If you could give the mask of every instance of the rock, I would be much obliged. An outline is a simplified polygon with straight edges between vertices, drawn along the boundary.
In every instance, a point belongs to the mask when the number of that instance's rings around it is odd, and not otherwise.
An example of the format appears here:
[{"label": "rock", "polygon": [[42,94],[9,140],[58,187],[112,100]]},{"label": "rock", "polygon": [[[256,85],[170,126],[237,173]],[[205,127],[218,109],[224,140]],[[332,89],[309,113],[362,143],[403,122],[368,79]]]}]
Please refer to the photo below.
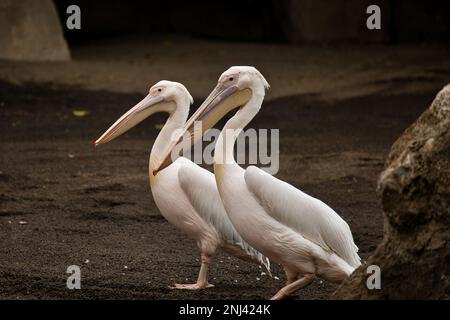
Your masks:
[{"label": "rock", "polygon": [[23,0],[19,1],[11,0],[2,0],[0,3],[0,59],[32,61],[65,61],[70,60],[70,53],[63,35],[56,9],[51,0]]},{"label": "rock", "polygon": [[[379,178],[378,189],[384,213],[384,239],[365,265],[356,270],[350,279],[334,293],[336,298],[349,299],[450,299],[450,145],[450,83],[437,95],[430,108],[425,111],[415,123],[411,125],[393,145],[386,164],[386,168]],[[378,265],[381,270],[381,290],[368,290],[366,286],[367,273],[365,268],[369,265]]]}]

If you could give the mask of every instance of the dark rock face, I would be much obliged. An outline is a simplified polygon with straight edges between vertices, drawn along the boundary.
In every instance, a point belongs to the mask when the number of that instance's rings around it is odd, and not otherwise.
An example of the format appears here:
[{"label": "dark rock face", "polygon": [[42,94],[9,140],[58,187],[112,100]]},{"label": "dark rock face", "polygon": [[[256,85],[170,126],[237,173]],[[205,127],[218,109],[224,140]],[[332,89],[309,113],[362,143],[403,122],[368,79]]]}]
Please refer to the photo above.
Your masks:
[{"label": "dark rock face", "polygon": [[23,0],[19,1],[9,0],[2,0],[0,3],[0,59],[31,61],[66,61],[70,60],[70,53],[64,38],[57,12],[52,1],[48,0],[37,1],[33,0]]},{"label": "dark rock face", "polygon": [[[367,264],[359,268],[352,276],[335,294],[336,298],[352,299],[450,299],[450,83],[437,95],[430,108],[425,111],[414,124],[410,126],[394,144],[387,161],[386,168],[379,178],[378,189],[385,215],[384,238],[374,254],[368,259]],[[368,275],[366,271],[367,265],[379,265],[381,272],[381,290],[368,290],[366,284]]]}]

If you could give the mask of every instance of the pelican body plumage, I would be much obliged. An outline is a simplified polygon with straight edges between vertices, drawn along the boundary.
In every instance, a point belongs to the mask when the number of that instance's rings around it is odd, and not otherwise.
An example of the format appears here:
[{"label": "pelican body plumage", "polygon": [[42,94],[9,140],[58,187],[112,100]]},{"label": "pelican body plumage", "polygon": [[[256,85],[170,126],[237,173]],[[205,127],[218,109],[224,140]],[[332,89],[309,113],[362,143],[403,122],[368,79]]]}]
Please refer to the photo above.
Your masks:
[{"label": "pelican body plumage", "polygon": [[268,259],[245,242],[236,230],[227,215],[216,186],[214,175],[186,158],[181,157],[162,170],[155,172],[176,131],[182,129],[188,117],[189,107],[193,100],[187,89],[180,83],[162,80],[153,86],[146,97],[117,120],[95,143],[96,146],[110,141],[118,137],[151,115],[157,112],[168,112],[169,117],[154,143],[151,151],[149,163],[149,176],[151,189],[154,200],[164,218],[191,238],[195,240],[201,252],[201,266],[197,281],[193,284],[177,284],[172,288],[194,290],[207,288],[212,286],[208,281],[208,270],[211,258],[219,248],[241,259],[258,263],[270,274],[270,263]]},{"label": "pelican body plumage", "polygon": [[[281,299],[308,285],[317,277],[336,283],[342,282],[361,264],[351,231],[348,225],[336,212],[323,202],[276,178],[253,165],[243,170],[234,159],[234,146],[237,136],[259,111],[269,85],[257,68],[244,66],[230,68],[220,76],[217,86],[185,125],[184,131],[193,134],[195,121],[202,121],[205,130],[211,127],[232,109],[239,108],[235,115],[227,121],[217,141],[214,156],[214,172],[217,186],[227,213],[233,225],[245,241],[273,261],[282,265],[287,275],[287,283],[271,298]],[[160,170],[165,165],[161,165],[156,171]]]}]

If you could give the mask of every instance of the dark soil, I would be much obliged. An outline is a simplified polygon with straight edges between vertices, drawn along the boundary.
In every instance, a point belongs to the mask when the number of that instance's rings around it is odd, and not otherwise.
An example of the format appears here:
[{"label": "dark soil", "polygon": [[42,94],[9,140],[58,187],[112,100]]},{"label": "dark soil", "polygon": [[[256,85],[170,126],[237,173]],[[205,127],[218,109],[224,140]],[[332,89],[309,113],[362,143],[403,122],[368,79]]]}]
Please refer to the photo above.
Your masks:
[{"label": "dark soil", "polygon": [[[213,262],[209,279],[216,287],[200,292],[170,290],[168,286],[176,282],[194,282],[199,269],[199,253],[195,244],[163,219],[153,202],[148,183],[147,164],[150,149],[158,131],[154,125],[164,123],[165,115],[156,115],[114,142],[93,151],[91,142],[124,112],[143,96],[139,94],[124,94],[86,91],[75,88],[25,85],[21,87],[0,82],[0,298],[8,299],[49,298],[117,299],[121,298],[152,299],[268,299],[284,282],[284,273],[274,264],[274,273],[279,279],[262,276],[258,267],[220,253]],[[311,96],[288,97],[266,102],[251,126],[263,128],[280,128],[280,170],[277,176],[328,203],[349,223],[362,257],[366,258],[382,239],[383,223],[382,212],[375,191],[377,178],[391,145],[431,102],[434,94],[415,96],[371,96],[334,103],[319,102]],[[297,296],[302,299],[327,299],[337,286],[317,280]],[[66,290],[67,267],[74,264],[82,267],[82,290]],[[73,110],[89,110],[85,117],[74,117]]]}]

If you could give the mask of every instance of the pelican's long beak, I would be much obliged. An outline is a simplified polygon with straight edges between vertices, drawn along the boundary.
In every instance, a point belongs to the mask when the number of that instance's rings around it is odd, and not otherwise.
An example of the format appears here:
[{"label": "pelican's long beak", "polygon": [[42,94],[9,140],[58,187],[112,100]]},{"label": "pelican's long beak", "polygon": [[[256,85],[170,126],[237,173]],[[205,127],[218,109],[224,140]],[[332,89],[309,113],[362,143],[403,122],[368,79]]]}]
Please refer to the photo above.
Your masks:
[{"label": "pelican's long beak", "polygon": [[127,131],[141,122],[146,118],[155,113],[163,110],[164,106],[167,102],[160,96],[153,96],[147,95],[147,96],[127,112],[118,119],[108,130],[101,135],[101,137],[94,142],[95,146],[108,142],[118,137]]},{"label": "pelican's long beak", "polygon": [[[244,105],[250,100],[252,93],[250,89],[245,89],[241,90],[235,85],[230,86],[225,88],[218,84],[216,87],[205,100],[202,104],[186,123],[180,134],[168,147],[166,154],[163,158],[162,162],[157,166],[153,173],[155,174],[170,165],[180,154],[181,149],[174,153],[176,145],[182,144],[184,148],[192,145],[201,138],[205,131],[212,127],[230,111],[236,108]],[[195,125],[195,124],[201,121],[201,126]],[[188,139],[187,143],[184,139]]]}]

